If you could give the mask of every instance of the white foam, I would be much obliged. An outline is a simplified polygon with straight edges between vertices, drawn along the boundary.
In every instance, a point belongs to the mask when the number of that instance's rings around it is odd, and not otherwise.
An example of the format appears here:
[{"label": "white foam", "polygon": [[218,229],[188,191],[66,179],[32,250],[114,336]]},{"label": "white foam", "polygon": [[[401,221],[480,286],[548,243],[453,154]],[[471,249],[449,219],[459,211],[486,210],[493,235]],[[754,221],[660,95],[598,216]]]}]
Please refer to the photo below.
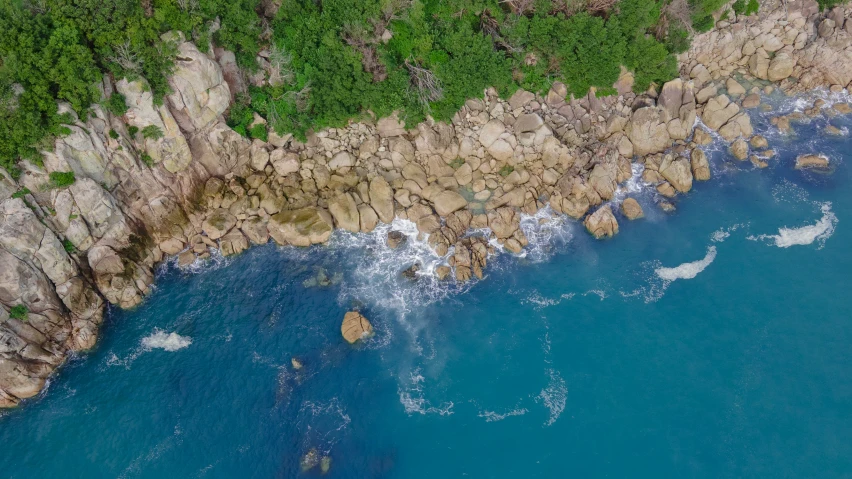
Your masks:
[{"label": "white foam", "polygon": [[[533,215],[521,214],[520,227],[529,243],[517,256],[535,263],[544,262],[552,257],[557,247],[567,244],[573,237],[573,224],[566,215],[558,214],[547,205]],[[492,237],[492,246],[503,252],[503,247]]]},{"label": "white foam", "polygon": [[565,381],[557,370],[550,368],[548,372],[550,379],[546,388],[542,389],[538,397],[549,411],[549,415],[548,419],[545,423],[545,427],[554,424],[564,410],[567,402],[567,387]]},{"label": "white foam", "polygon": [[517,408],[502,414],[492,411],[481,411],[478,415],[478,417],[485,418],[486,422],[494,422],[503,420],[509,417],[518,416],[524,415],[529,412],[527,408]]},{"label": "white foam", "polygon": [[816,224],[803,226],[798,228],[780,228],[778,235],[769,235],[751,236],[747,239],[754,240],[769,240],[776,246],[782,248],[787,248],[793,246],[809,245],[815,242],[819,242],[819,250],[824,246],[825,242],[833,233],[838,222],[836,215],[831,210],[831,203],[828,202],[821,205],[820,209],[823,215]]},{"label": "white foam", "polygon": [[704,258],[698,261],[685,263],[673,268],[668,268],[662,267],[655,270],[656,275],[662,279],[668,281],[674,281],[680,279],[693,279],[713,262],[716,256],[716,250],[715,246],[709,246],[706,254]]},{"label": "white foam", "polygon": [[454,403],[450,401],[443,403],[439,407],[432,406],[430,402],[424,397],[423,389],[424,377],[420,374],[420,370],[418,367],[410,374],[408,387],[403,388],[401,385],[398,391],[400,402],[404,408],[406,414],[410,415],[415,413],[423,415],[430,414],[437,414],[443,416],[453,414]]},{"label": "white foam", "polygon": [[186,336],[181,336],[174,332],[168,333],[156,328],[152,334],[142,339],[141,342],[142,347],[148,350],[158,348],[169,352],[173,352],[187,347],[192,344],[192,339]]}]

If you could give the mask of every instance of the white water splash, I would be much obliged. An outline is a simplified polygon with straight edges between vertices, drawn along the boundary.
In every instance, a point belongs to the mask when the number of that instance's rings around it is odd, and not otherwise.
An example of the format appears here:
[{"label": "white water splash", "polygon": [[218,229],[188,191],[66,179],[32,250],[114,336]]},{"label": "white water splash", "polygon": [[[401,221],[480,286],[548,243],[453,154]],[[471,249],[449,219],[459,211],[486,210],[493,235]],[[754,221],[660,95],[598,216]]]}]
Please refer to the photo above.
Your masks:
[{"label": "white water splash", "polygon": [[748,239],[753,241],[762,240],[767,240],[776,246],[782,248],[787,248],[793,246],[809,245],[815,242],[819,244],[818,249],[822,249],[827,239],[831,237],[839,220],[831,210],[831,203],[828,202],[821,205],[820,209],[823,215],[815,224],[803,226],[798,228],[780,228],[777,235],[769,235],[749,236]]},{"label": "white water splash", "polygon": [[454,403],[451,401],[443,403],[438,407],[431,406],[430,402],[424,397],[423,390],[424,377],[420,373],[419,367],[411,373],[409,379],[409,385],[406,389],[400,386],[399,393],[400,402],[403,406],[406,414],[410,415],[415,413],[423,415],[430,414],[437,414],[443,416],[453,414]]},{"label": "white water splash", "polygon": [[550,412],[548,419],[545,423],[545,426],[550,426],[556,422],[564,410],[567,402],[567,385],[557,369],[548,368],[549,382],[546,388],[542,389],[538,397],[544,404]]},{"label": "white water splash", "polygon": [[655,270],[656,275],[660,278],[666,281],[674,281],[680,279],[693,279],[713,262],[716,256],[716,246],[708,246],[707,253],[703,259],[694,262],[684,263],[676,267],[670,268],[662,267]]},{"label": "white water splash", "polygon": [[495,422],[503,420],[509,417],[518,416],[524,415],[529,412],[527,408],[517,408],[502,414],[492,411],[481,411],[478,415],[478,417],[484,418],[486,422]]},{"label": "white water splash", "polygon": [[141,340],[141,345],[145,350],[149,350],[157,348],[170,352],[174,352],[187,347],[192,344],[192,339],[186,336],[181,336],[174,332],[168,333],[158,329],[155,329],[153,333]]},{"label": "white water splash", "polygon": [[535,263],[543,262],[551,258],[557,248],[570,242],[573,237],[573,224],[566,215],[555,213],[549,205],[537,211],[534,215],[521,214],[520,228],[528,240],[528,245],[517,256]]}]

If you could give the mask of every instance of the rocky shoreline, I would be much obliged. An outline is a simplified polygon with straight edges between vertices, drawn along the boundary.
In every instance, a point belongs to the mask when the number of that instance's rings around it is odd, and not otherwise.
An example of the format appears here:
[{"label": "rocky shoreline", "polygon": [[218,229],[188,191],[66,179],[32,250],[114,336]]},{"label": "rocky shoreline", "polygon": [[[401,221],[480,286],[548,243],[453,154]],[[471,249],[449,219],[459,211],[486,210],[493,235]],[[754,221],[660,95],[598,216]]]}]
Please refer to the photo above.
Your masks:
[{"label": "rocky shoreline", "polygon": [[[400,217],[414,222],[446,264],[435,272],[461,282],[482,275],[495,240],[510,252],[520,252],[528,242],[519,226],[522,213],[533,214],[546,206],[582,222],[596,238],[617,235],[620,221],[643,217],[642,207],[631,197],[614,203],[619,186],[634,176],[634,166],[658,192],[657,205],[667,211],[675,209],[673,198],[689,192],[694,181],[710,180],[711,168],[701,147],[718,135],[730,144],[731,156],[764,168],[773,156],[765,137],[754,136],[748,111],[760,107],[760,94],[778,88],[791,95],[822,87],[837,91],[848,89],[852,80],[852,23],[843,7],[820,13],[815,1],[763,2],[759,15],[718,22],[715,30],[695,37],[692,48],[679,58],[681,77],[642,95],[632,93],[633,76],[625,70],[616,84],[617,95],[598,98],[593,90],[583,98],[566,100],[567,88],[557,82],[544,97],[523,90],[504,100],[489,89],[482,98],[469,100],[449,124],[429,121],[411,128],[394,116],[313,133],[303,142],[270,133],[268,142],[246,139],[229,128],[222,119],[235,95],[245,88],[231,53],[215,48],[207,56],[181,37],[171,93],[162,105],[155,105],[148,87],[142,81],[103,83],[105,97],[117,91],[125,95],[130,110],[120,119],[96,104],[86,122],[78,121],[44,158],[44,168],[22,162],[23,175],[16,181],[0,170],[0,406],[9,407],[37,394],[69,353],[94,347],[106,302],[128,309],[142,302],[154,281],[154,266],[174,254],[184,266],[208,255],[211,247],[229,256],[271,239],[281,245],[305,246],[326,242],[335,227],[362,233]],[[850,113],[846,103],[834,105],[817,104],[802,115]],[[56,185],[50,173],[74,172],[72,184]],[[797,167],[825,167],[819,156],[804,158]],[[772,121],[782,132],[798,119],[785,116]],[[146,138],[137,132],[153,124],[164,134]],[[490,229],[491,238],[464,235],[470,228]],[[27,308],[24,321],[13,317],[20,306]]]}]

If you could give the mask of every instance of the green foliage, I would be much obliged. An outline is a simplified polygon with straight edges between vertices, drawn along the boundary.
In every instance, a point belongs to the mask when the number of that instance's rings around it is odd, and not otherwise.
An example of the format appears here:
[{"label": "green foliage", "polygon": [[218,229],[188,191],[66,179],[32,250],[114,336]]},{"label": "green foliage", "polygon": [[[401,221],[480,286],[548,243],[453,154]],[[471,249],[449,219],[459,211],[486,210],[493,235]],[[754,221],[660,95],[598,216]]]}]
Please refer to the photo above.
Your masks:
[{"label": "green foliage", "polygon": [[[543,94],[558,80],[566,84],[570,93],[579,98],[595,87],[599,95],[610,94],[623,66],[635,72],[637,91],[677,76],[674,54],[688,49],[690,27],[661,16],[662,0],[622,0],[606,11],[587,12],[566,1],[534,0],[521,12],[513,10],[517,2],[491,0],[282,0],[276,18],[262,18],[266,5],[259,0],[0,0],[0,121],[0,165],[13,172],[21,158],[39,163],[39,151],[50,146],[53,138],[64,133],[73,115],[59,115],[56,100],[66,102],[80,119],[85,119],[89,105],[100,101],[113,115],[123,116],[128,107],[119,92],[102,101],[98,84],[106,72],[114,79],[143,80],[158,105],[169,92],[168,78],[173,70],[181,35],[206,52],[212,42],[235,53],[239,66],[252,73],[258,70],[257,57],[262,48],[269,53],[265,70],[274,72],[269,86],[254,87],[232,107],[226,121],[238,134],[265,140],[267,129],[252,125],[257,112],[276,132],[304,138],[308,130],[342,125],[367,113],[380,118],[398,109],[410,125],[430,115],[437,120],[449,121],[466,99],[481,96],[485,87],[494,86],[504,96],[520,87]],[[688,0],[695,31],[705,31],[713,26],[713,16],[726,0]],[[738,0],[734,11],[756,12],[757,0]],[[141,131],[145,139],[160,138],[163,132],[147,127]],[[131,126],[128,131],[133,137],[139,130]]]},{"label": "green foliage", "polygon": [[140,158],[144,164],[145,164],[149,167],[153,167],[154,165],[154,160],[148,153],[144,152],[140,154]]},{"label": "green foliage", "polygon": [[62,242],[64,250],[69,254],[73,254],[77,252],[77,250],[73,243],[67,239],[66,239],[62,241]]},{"label": "green foliage", "polygon": [[759,8],[758,0],[737,0],[733,3],[732,8],[735,14],[740,15],[744,15],[749,16],[758,12]]},{"label": "green foliage", "polygon": [[133,125],[132,125],[128,127],[128,133],[131,137],[135,137],[135,135],[139,132],[139,128]]},{"label": "green foliage", "polygon": [[143,138],[148,139],[156,140],[162,138],[164,135],[163,131],[156,125],[149,125],[144,127],[141,131]]},{"label": "green foliage", "polygon": [[464,162],[465,161],[460,158],[456,158],[450,162],[449,166],[453,168],[453,169],[457,169],[461,167],[464,163]]},{"label": "green foliage", "polygon": [[715,25],[715,21],[712,15],[708,15],[703,17],[697,18],[693,18],[693,27],[697,32],[702,33],[706,32],[712,29]]},{"label": "green foliage", "polygon": [[124,95],[118,92],[115,92],[106,100],[105,105],[106,109],[111,113],[116,116],[122,116],[126,113],[128,109]]},{"label": "green foliage", "polygon": [[110,138],[114,139],[118,139],[119,138],[119,134],[114,129],[110,129],[108,134]]},{"label": "green foliage", "polygon": [[508,165],[504,165],[498,172],[499,176],[506,177],[514,171],[514,170],[513,166]]},{"label": "green foliage", "polygon": [[266,124],[258,123],[250,129],[249,134],[252,139],[259,139],[265,142],[268,140],[268,132]]},{"label": "green foliage", "polygon": [[73,171],[63,172],[54,171],[49,174],[49,187],[52,189],[62,188],[67,187],[75,183],[76,179]]},{"label": "green foliage", "polygon": [[23,198],[32,192],[29,189],[25,187],[21,189],[12,194],[11,198],[16,199]]},{"label": "green foliage", "polygon": [[27,321],[29,312],[27,307],[24,305],[16,305],[10,309],[9,314],[10,314],[10,318],[15,319],[21,321]]}]

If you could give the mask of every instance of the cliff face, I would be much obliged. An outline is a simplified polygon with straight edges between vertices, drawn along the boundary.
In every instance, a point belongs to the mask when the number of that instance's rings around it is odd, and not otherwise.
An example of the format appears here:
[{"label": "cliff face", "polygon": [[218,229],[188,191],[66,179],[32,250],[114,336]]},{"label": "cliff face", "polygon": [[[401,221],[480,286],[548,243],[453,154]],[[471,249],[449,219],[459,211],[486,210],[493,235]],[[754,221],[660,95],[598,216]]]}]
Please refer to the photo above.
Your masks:
[{"label": "cliff face", "polygon": [[[625,72],[615,86],[619,95],[565,100],[566,88],[557,83],[544,98],[521,90],[505,102],[489,91],[483,99],[471,99],[450,123],[427,122],[409,130],[394,117],[314,133],[303,143],[271,134],[269,142],[248,141],[222,122],[234,90],[245,88],[227,51],[208,56],[181,38],[169,97],[156,106],[146,85],[139,81],[102,85],[106,96],[117,90],[125,96],[130,110],[118,119],[96,105],[86,122],[77,121],[44,157],[44,169],[26,163],[17,183],[0,171],[0,406],[10,406],[36,394],[69,353],[93,347],[106,301],[126,309],[139,304],[150,290],[154,267],[166,255],[179,255],[182,265],[206,256],[211,246],[231,255],[268,240],[302,246],[326,241],[334,227],[363,232],[399,216],[414,221],[440,255],[453,251],[438,273],[462,281],[481,275],[491,248],[486,240],[462,237],[468,228],[490,228],[495,240],[511,251],[520,251],[527,241],[519,227],[520,212],[532,213],[549,204],[557,212],[586,220],[587,229],[598,237],[615,235],[619,225],[609,204],[619,184],[632,177],[632,162],[644,165],[643,180],[657,186],[663,208],[672,205],[665,199],[690,190],[693,180],[709,179],[709,165],[697,147],[708,133],[694,130],[696,117],[730,141],[747,139],[753,135],[743,99],[725,79],[732,76],[770,80],[793,92],[820,86],[847,87],[852,78],[852,25],[843,9],[819,14],[813,2],[791,2],[786,6],[761,5],[765,13],[730,24],[722,21],[715,31],[699,36],[680,60],[682,76],[662,86],[659,93],[634,95],[631,75]],[[48,173],[74,171],[76,181],[68,187],[52,188]],[[164,134],[158,139],[129,134],[128,127],[144,128],[154,125]],[[29,312],[26,321],[10,318],[11,309],[23,304]]]}]

